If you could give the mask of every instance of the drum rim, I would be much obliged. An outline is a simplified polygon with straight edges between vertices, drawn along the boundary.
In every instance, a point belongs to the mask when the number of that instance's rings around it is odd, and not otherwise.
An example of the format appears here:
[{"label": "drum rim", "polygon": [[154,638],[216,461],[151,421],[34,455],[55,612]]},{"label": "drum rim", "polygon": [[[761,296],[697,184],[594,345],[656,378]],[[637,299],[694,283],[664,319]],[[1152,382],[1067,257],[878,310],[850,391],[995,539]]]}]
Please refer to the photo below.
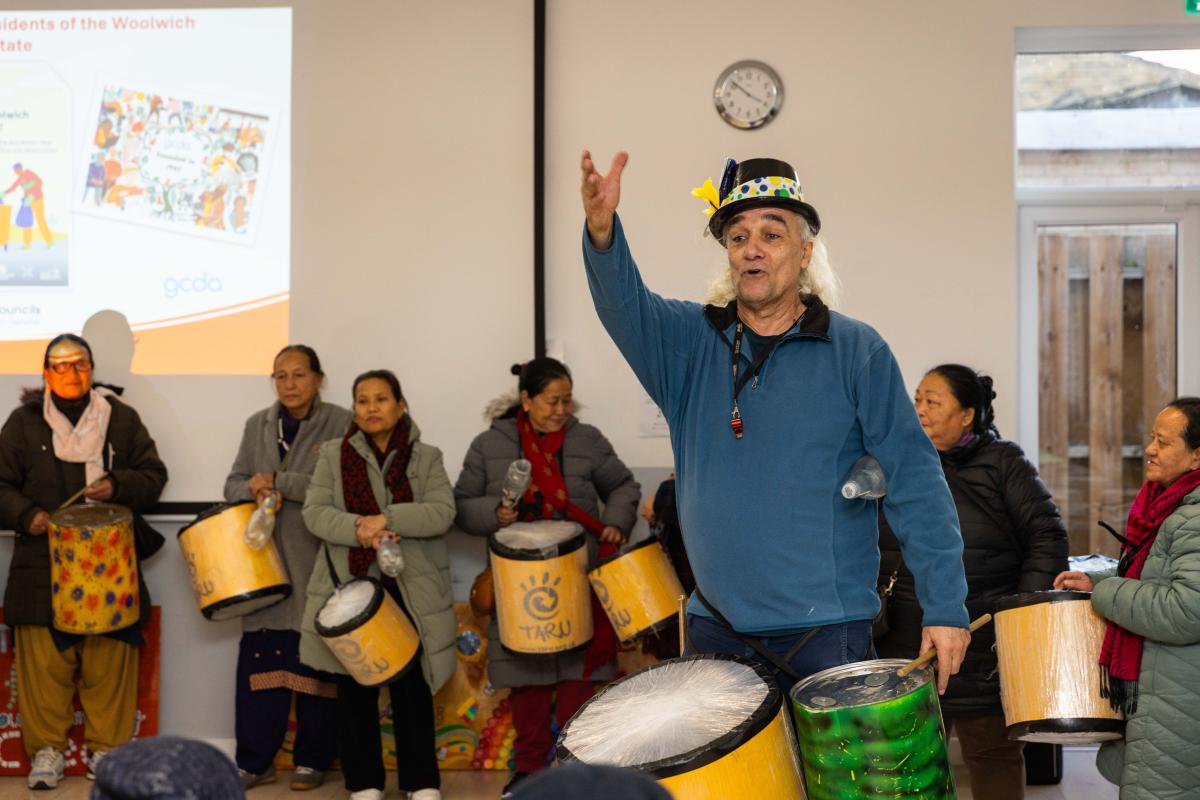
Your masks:
[{"label": "drum rim", "polygon": [[594,702],[616,686],[645,672],[663,668],[673,664],[704,660],[715,660],[732,662],[751,668],[763,681],[769,690],[760,705],[745,721],[706,745],[686,752],[655,761],[622,767],[651,775],[658,779],[669,778],[702,768],[735,751],[771,725],[782,711],[782,694],[772,673],[762,665],[747,658],[723,654],[701,654],[676,658],[650,665],[608,685],[590,699],[563,726],[556,744],[556,757],[558,761],[580,760],[565,744],[568,733],[578,717]]},{"label": "drum rim", "polygon": [[1048,603],[1071,602],[1075,601],[1090,600],[1091,592],[1076,590],[1042,590],[1038,591],[1017,593],[1004,596],[995,601],[992,612],[996,613]]},{"label": "drum rim", "polygon": [[660,544],[657,538],[653,536],[649,536],[648,538],[630,547],[621,550],[598,561],[596,567],[588,571],[589,576],[600,568],[623,557],[652,544]]},{"label": "drum rim", "polygon": [[69,523],[65,526],[54,521],[56,515],[87,509],[95,510],[112,508],[121,511],[125,516],[125,520],[115,520],[104,525],[117,524],[123,521],[132,522],[134,512],[127,506],[115,503],[95,503],[97,504],[78,505],[74,505],[59,509],[49,514],[51,523],[58,527],[79,527],[78,523]]},{"label": "drum rim", "polygon": [[251,501],[239,501],[237,502],[228,502],[216,504],[205,510],[198,513],[194,519],[178,531],[177,538],[182,537],[183,534],[199,523],[205,520],[218,515],[229,509],[244,505],[256,505]]},{"label": "drum rim", "polygon": [[[840,676],[844,674],[862,673],[861,668],[863,664],[879,664],[898,669],[909,663],[908,659],[891,658],[889,659],[869,659],[831,667],[808,676],[795,684],[789,692],[789,700],[793,708],[814,713],[848,710],[870,706],[876,703],[864,703],[856,705],[840,705],[827,708],[814,708],[799,701],[798,696],[802,690],[820,679]],[[925,688],[932,682],[932,668],[924,665],[913,672],[923,673],[926,681],[913,691]],[[897,698],[891,697],[875,702],[881,702]]]},{"label": "drum rim", "polygon": [[368,605],[354,617],[334,627],[327,627],[319,622],[320,613],[332,595],[325,600],[314,618],[314,627],[319,636],[332,638],[342,636],[360,626],[376,614],[384,601],[383,597],[385,593],[382,583],[373,577],[368,576],[354,578],[342,584],[343,588],[355,582],[367,582],[373,585],[375,590],[372,599]]},{"label": "drum rim", "polygon": [[1023,736],[1031,734],[1042,734],[1047,733],[1067,735],[1082,733],[1093,733],[1118,734],[1118,738],[1124,734],[1126,727],[1126,720],[1120,719],[1081,717],[1051,718],[1037,720],[1030,720],[1006,726],[1006,730],[1009,740],[1024,740]]},{"label": "drum rim", "polygon": [[260,607],[249,613],[254,613],[270,608],[288,598],[293,594],[293,586],[289,583],[282,583],[230,596],[205,607],[200,610],[207,620],[212,620],[215,614],[236,602],[243,602],[269,596],[283,590],[279,595],[277,602],[270,605]]},{"label": "drum rim", "polygon": [[571,554],[586,545],[587,532],[581,529],[576,535],[554,546],[556,551],[554,556],[545,556],[525,550],[512,548],[499,542],[494,533],[488,537],[489,552],[509,560],[528,561],[542,561]]}]

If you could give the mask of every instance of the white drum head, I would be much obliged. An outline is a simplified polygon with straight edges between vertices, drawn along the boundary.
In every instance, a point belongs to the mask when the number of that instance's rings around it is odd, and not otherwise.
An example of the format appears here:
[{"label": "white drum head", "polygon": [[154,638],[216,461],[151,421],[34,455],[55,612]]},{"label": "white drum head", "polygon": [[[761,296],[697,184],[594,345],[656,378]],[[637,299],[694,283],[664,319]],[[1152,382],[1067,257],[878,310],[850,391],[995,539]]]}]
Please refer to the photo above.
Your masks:
[{"label": "white drum head", "polygon": [[318,612],[316,622],[326,629],[336,628],[353,619],[369,606],[375,597],[376,586],[373,582],[364,580],[353,580],[336,589]]},{"label": "white drum head", "polygon": [[569,521],[549,520],[528,522],[517,522],[495,533],[495,539],[500,545],[513,550],[521,550],[536,553],[555,550],[558,546],[579,535],[583,529],[579,524]]},{"label": "white drum head", "polygon": [[586,763],[612,765],[629,768],[644,768],[703,750],[760,716],[771,687],[755,668],[744,662],[708,657],[695,657],[666,662],[635,673],[612,685],[594,698],[568,723],[558,744],[575,758]]}]

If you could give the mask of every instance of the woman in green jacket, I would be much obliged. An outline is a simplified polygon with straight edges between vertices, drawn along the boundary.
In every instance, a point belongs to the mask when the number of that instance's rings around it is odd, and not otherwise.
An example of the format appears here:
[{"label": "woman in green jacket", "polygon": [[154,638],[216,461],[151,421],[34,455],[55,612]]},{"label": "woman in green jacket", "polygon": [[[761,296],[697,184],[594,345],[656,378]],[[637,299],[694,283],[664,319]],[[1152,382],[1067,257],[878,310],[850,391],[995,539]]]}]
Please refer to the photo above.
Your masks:
[{"label": "woman in green jacket", "polygon": [[[454,499],[440,451],[421,442],[395,375],[384,369],[361,374],[353,384],[354,424],[342,439],[324,443],[303,507],[304,522],[324,542],[340,581],[355,576],[382,577],[375,553],[385,539],[399,540],[405,566],[395,578],[382,578],[384,587],[414,623],[421,640],[421,669],[412,669],[389,685],[400,785],[415,800],[440,800],[440,782],[435,751],[433,695],[450,676],[456,665],[454,643],[456,624],[452,601],[448,556],[444,539],[455,513]],[[378,717],[378,688],[359,685],[345,670],[315,632],[314,619],[335,588],[326,558],[318,556],[308,587],[302,631],[301,660],[312,668],[337,674],[337,739],[345,782],[353,800],[382,800],[385,781]]]},{"label": "woman in green jacket", "polygon": [[1102,775],[1120,786],[1120,800],[1179,800],[1200,797],[1200,727],[1196,721],[1200,700],[1200,397],[1184,397],[1171,402],[1156,418],[1146,453],[1145,482],[1130,510],[1117,575],[1097,576],[1097,581],[1079,572],[1063,572],[1055,579],[1055,588],[1092,591],[1092,607],[1109,621],[1099,660],[1104,674],[1105,692],[1113,706],[1127,714],[1125,741],[1104,744],[1097,760]]}]

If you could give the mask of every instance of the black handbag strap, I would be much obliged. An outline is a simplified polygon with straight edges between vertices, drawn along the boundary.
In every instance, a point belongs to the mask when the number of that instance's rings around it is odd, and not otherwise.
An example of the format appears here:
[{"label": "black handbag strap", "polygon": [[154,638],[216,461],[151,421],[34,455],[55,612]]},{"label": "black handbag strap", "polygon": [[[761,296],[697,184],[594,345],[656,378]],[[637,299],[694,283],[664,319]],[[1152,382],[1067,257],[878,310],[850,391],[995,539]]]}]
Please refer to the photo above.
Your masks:
[{"label": "black handbag strap", "polygon": [[790,666],[790,661],[806,645],[821,628],[819,627],[808,630],[802,635],[784,657],[779,656],[768,648],[757,638],[738,631],[732,625],[714,606],[710,604],[697,587],[693,591],[701,604],[715,619],[738,638],[771,664],[778,671],[796,681],[804,678]]},{"label": "black handbag strap", "polygon": [[1004,518],[999,517],[996,513],[977,492],[958,476],[954,469],[944,470],[947,483],[957,489],[974,505],[978,508],[1008,537],[1016,552],[1023,560],[1025,556],[1025,548],[1018,539],[1014,530],[1011,520],[1006,513]]}]

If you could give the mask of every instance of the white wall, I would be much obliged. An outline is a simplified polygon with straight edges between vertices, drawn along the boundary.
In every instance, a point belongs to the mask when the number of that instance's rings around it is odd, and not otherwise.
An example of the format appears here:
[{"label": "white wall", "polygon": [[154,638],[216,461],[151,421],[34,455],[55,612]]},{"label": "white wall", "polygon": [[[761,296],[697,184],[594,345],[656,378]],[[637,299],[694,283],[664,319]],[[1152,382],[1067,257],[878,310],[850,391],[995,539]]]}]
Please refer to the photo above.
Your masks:
[{"label": "white wall", "polygon": [[[604,171],[615,150],[630,151],[619,211],[649,287],[667,296],[702,299],[709,280],[724,263],[721,247],[703,237],[703,204],[688,193],[708,176],[718,183],[725,158],[780,157],[797,169],[807,197],[822,214],[823,233],[844,284],[843,311],[873,324],[892,345],[910,388],[936,362],[961,361],[991,373],[996,378],[998,422],[1002,432],[1017,435],[1017,265],[1014,204],[1013,69],[1015,28],[1029,26],[1198,25],[1177,0],[1014,0],[1004,3],[966,3],[950,0],[878,5],[822,0],[673,1],[610,0],[603,3],[553,3],[549,17],[548,252],[549,335],[560,341],[591,421],[603,428],[625,460],[645,466],[671,463],[667,440],[638,438],[635,424],[642,391],[593,314],[580,311],[589,301],[580,258],[579,150],[588,147]],[[781,73],[786,97],[779,117],[759,131],[737,131],[718,119],[710,100],[714,80],[726,65],[745,58],[763,59]]]}]

